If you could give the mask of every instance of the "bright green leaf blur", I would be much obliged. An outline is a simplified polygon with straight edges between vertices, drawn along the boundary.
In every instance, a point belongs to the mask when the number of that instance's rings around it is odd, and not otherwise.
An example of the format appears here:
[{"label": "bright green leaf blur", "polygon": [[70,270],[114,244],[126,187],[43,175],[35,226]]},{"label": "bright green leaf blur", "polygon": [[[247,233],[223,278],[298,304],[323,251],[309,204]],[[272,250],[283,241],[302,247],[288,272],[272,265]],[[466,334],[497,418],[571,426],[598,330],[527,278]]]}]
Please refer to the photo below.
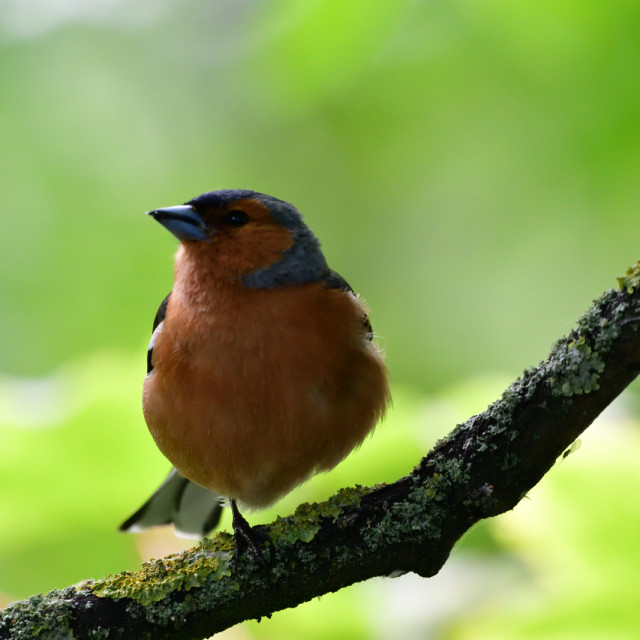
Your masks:
[{"label": "bright green leaf blur", "polygon": [[[135,566],[140,558],[180,548],[170,532],[122,537],[114,529],[161,481],[168,468],[145,429],[139,406],[146,347],[156,307],[171,287],[174,240],[143,212],[179,203],[210,189],[242,187],[263,191],[297,204],[322,242],[329,261],[366,298],[391,371],[396,406],[372,439],[334,472],[314,479],[267,512],[255,514],[256,523],[290,511],[300,500],[321,499],[343,485],[389,481],[407,473],[437,438],[493,400],[522,369],[539,361],[595,297],[640,256],[640,118],[640,6],[634,3],[419,0],[265,2],[102,0],[97,2],[8,0],[0,2],[1,141],[0,340],[0,602]],[[587,637],[586,628],[623,638],[640,620],[622,594],[636,593],[634,501],[617,504],[612,495],[633,495],[633,473],[621,474],[622,448],[632,458],[639,444],[614,414],[605,427],[625,433],[594,460],[600,445],[588,438],[530,497],[539,514],[534,538],[518,545],[528,503],[514,510],[515,524],[483,523],[467,535],[443,572],[429,582],[412,576],[366,583],[242,629],[249,637],[442,638],[493,637]],[[540,581],[562,595],[549,599],[534,590]],[[606,561],[614,532],[616,557]],[[560,534],[572,531],[571,551]],[[519,606],[537,615],[521,616]]]}]

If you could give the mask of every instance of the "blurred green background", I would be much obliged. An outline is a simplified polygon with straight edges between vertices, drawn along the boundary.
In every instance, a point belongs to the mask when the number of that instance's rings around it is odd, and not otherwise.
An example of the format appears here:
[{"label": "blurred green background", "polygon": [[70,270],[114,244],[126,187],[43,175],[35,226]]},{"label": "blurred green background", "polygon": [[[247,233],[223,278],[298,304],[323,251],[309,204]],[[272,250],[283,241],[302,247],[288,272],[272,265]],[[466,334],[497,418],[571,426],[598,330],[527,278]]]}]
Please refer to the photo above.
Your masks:
[{"label": "blurred green background", "polygon": [[[183,548],[169,530],[124,537],[115,528],[160,483],[169,467],[147,434],[139,407],[147,341],[156,307],[171,287],[174,239],[142,214],[152,208],[177,204],[212,188],[252,188],[296,203],[323,243],[329,262],[366,298],[392,374],[395,408],[373,438],[336,471],[313,480],[253,522],[288,513],[301,500],[322,499],[342,485],[391,481],[407,472],[436,439],[495,399],[519,371],[545,357],[551,344],[640,254],[637,217],[640,201],[640,7],[637,3],[407,0],[269,2],[262,0],[207,1],[79,0],[0,0],[2,227],[0,265],[0,606],[29,594],[137,566],[141,559]],[[375,580],[225,633],[225,638],[572,638],[633,638],[640,623],[637,533],[640,524],[637,409],[632,389],[587,432],[580,450],[565,459],[511,514],[478,526],[465,537],[440,575],[428,581],[412,576]]]}]

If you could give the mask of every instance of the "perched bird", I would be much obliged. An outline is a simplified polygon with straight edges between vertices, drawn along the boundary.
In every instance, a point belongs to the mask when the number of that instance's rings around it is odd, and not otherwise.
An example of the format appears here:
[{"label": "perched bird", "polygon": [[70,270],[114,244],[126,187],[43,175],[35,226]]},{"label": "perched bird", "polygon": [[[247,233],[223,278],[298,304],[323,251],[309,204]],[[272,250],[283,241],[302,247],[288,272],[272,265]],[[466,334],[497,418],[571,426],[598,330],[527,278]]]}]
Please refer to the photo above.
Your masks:
[{"label": "perched bird", "polygon": [[237,551],[248,545],[259,555],[253,534],[236,503],[258,509],[272,504],[316,472],[330,470],[360,444],[382,416],[390,399],[385,365],[379,349],[372,341],[372,329],[362,303],[342,276],[329,269],[319,243],[295,207],[279,199],[249,190],[223,190],[202,194],[183,205],[153,210],[148,213],[179,239],[173,290],[158,308],[148,353],[148,370],[143,389],[143,412],[149,429],[158,447],[175,467],[159,490],[119,528],[130,532],[173,521],[177,531],[203,537],[219,522],[222,495],[231,502]]}]

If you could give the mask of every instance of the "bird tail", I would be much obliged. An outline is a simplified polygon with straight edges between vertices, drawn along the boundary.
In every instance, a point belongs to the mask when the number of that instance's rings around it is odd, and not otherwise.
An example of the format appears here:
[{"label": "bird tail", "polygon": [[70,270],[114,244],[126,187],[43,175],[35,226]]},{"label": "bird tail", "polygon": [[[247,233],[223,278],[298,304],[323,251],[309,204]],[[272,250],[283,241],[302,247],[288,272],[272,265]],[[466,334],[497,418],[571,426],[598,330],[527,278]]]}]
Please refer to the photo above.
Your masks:
[{"label": "bird tail", "polygon": [[119,531],[134,533],[142,531],[153,526],[174,523],[176,535],[191,538],[202,538],[218,525],[222,510],[222,497],[211,491],[193,483],[183,476],[174,468],[163,483],[147,501],[119,527]]}]

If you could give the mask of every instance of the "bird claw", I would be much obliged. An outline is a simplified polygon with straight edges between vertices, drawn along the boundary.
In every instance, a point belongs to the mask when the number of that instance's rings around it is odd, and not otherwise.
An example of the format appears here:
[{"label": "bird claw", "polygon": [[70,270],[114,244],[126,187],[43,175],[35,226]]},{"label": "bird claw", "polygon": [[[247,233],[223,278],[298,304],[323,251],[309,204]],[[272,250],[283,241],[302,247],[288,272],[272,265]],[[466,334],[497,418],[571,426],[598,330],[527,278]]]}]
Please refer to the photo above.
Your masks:
[{"label": "bird claw", "polygon": [[269,557],[271,562],[275,556],[275,552],[272,540],[265,532],[260,529],[253,529],[239,511],[236,504],[235,500],[231,500],[231,504],[233,517],[232,522],[235,542],[234,563],[235,569],[238,569],[240,557],[249,549],[264,568],[268,568],[268,564],[263,555],[259,546],[266,542],[269,548]]}]

